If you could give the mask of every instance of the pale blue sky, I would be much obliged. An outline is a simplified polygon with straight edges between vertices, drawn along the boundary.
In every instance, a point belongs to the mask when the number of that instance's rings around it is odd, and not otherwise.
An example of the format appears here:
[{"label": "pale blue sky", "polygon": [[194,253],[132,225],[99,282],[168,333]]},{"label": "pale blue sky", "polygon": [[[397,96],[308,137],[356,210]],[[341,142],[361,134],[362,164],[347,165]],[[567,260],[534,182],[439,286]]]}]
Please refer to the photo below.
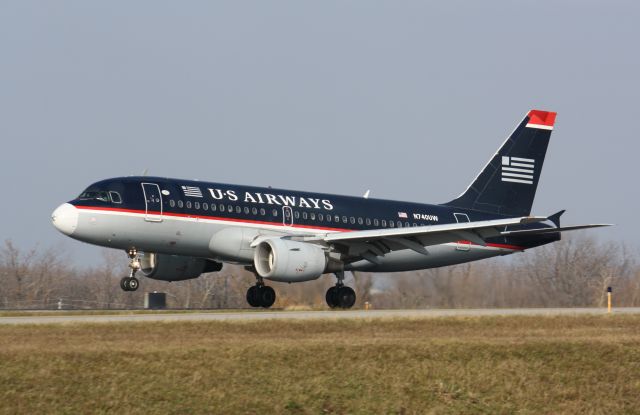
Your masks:
[{"label": "pale blue sky", "polygon": [[637,1],[503,1],[499,2],[335,1],[186,1],[0,1],[0,173],[4,181],[0,211],[0,239],[11,238],[23,247],[61,245],[84,263],[99,257],[99,250],[68,239],[50,225],[50,212],[59,204],[74,197],[91,182],[108,177],[141,173],[145,169],[156,175],[357,195],[371,187],[373,196],[423,202],[445,202],[460,194],[529,108],[559,111],[533,212],[541,215],[567,208],[563,223],[614,222],[618,227],[591,232],[603,239],[639,245],[637,226],[637,118],[640,107],[639,8]]}]

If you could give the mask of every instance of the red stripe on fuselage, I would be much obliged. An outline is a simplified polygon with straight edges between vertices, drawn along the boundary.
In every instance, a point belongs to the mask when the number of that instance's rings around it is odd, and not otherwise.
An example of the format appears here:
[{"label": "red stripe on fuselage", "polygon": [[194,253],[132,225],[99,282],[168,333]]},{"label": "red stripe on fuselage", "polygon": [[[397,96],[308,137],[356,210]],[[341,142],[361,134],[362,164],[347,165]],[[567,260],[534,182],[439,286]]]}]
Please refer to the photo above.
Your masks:
[{"label": "red stripe on fuselage", "polygon": [[[285,228],[296,228],[313,229],[342,232],[351,232],[356,231],[351,229],[323,227],[319,226],[303,225],[298,224],[290,225],[285,225],[281,222],[272,222],[244,219],[230,218],[211,216],[196,215],[168,212],[155,212],[153,211],[147,212],[140,210],[106,207],[82,206],[76,205],[75,207],[82,210],[92,210],[131,213],[145,215],[151,215],[190,218],[215,220],[239,223],[243,223],[278,226]],[[522,251],[526,248],[519,246],[506,244],[492,243],[487,243],[486,246],[490,247]],[[471,245],[482,246],[469,241],[459,241],[456,243],[461,243]]]},{"label": "red stripe on fuselage", "polygon": [[187,214],[168,212],[161,212],[150,211],[148,212],[140,210],[118,208],[85,206],[76,206],[76,208],[85,210],[111,211],[116,212],[131,213],[145,215],[150,215],[176,217],[216,220],[231,222],[278,226],[286,228],[298,228],[315,229],[331,231],[345,232],[354,231],[350,229],[305,225],[296,224],[292,225],[285,225],[281,222],[273,222],[245,219],[230,218],[224,217]]}]

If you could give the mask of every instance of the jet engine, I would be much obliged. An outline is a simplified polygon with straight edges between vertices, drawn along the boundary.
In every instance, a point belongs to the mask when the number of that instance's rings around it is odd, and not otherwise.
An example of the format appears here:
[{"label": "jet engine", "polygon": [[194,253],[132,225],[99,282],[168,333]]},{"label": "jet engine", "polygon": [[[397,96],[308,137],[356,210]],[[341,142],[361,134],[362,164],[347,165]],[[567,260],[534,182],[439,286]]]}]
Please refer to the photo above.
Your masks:
[{"label": "jet engine", "polygon": [[273,238],[264,240],[257,245],[254,252],[254,265],[257,272],[261,277],[275,281],[286,282],[299,282],[313,280],[319,277],[324,273],[327,266],[327,258],[324,250],[319,246],[309,243],[294,241],[286,239]]},{"label": "jet engine", "polygon": [[167,281],[179,281],[196,278],[205,273],[221,271],[222,263],[200,258],[173,255],[150,253],[140,253],[140,270],[144,276],[153,279]]}]

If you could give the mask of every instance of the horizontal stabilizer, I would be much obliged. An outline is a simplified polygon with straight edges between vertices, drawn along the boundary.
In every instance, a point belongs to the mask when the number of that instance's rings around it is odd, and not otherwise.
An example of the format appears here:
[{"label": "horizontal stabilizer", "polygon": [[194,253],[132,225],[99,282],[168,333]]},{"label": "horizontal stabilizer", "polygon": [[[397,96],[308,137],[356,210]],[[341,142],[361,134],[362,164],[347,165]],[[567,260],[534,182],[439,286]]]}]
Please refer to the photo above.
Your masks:
[{"label": "horizontal stabilizer", "polygon": [[553,233],[569,231],[584,229],[600,227],[613,226],[612,224],[589,224],[587,225],[579,225],[562,227],[550,228],[529,229],[525,230],[505,231],[501,232],[501,235],[506,236],[528,235]]}]

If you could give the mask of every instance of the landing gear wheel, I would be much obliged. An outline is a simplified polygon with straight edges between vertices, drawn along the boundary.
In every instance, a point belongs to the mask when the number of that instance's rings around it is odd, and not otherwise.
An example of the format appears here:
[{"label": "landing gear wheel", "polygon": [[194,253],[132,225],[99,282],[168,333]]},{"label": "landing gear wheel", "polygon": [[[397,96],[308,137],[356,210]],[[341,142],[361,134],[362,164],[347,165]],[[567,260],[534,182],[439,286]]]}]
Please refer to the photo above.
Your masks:
[{"label": "landing gear wheel", "polygon": [[339,287],[335,286],[332,286],[334,287],[331,287],[327,290],[325,298],[328,306],[333,309],[334,308],[338,307],[338,291]]},{"label": "landing gear wheel", "polygon": [[254,285],[247,290],[246,299],[250,306],[255,307],[262,307],[267,308],[271,307],[274,303],[276,299],[276,294],[273,288],[268,286],[260,285]]},{"label": "landing gear wheel", "polygon": [[250,287],[247,291],[246,295],[246,299],[248,303],[251,307],[259,307],[260,305],[258,294],[259,289],[260,288],[256,285]]},{"label": "landing gear wheel", "polygon": [[136,272],[140,269],[140,263],[137,250],[133,246],[127,251],[127,255],[130,260],[129,267],[132,271],[128,277],[123,277],[120,281],[120,286],[122,290],[127,291],[136,291],[139,286],[139,280],[135,276]]},{"label": "landing gear wheel", "polygon": [[123,277],[120,281],[120,286],[123,291],[129,291],[129,277]]},{"label": "landing gear wheel", "polygon": [[350,287],[344,286],[338,288],[337,292],[337,296],[339,307],[346,309],[350,308],[354,305],[356,300],[356,296],[355,291]]},{"label": "landing gear wheel", "polygon": [[268,286],[263,286],[258,289],[260,304],[263,308],[267,308],[271,307],[274,303],[276,299],[276,295],[275,291],[272,287]]}]

